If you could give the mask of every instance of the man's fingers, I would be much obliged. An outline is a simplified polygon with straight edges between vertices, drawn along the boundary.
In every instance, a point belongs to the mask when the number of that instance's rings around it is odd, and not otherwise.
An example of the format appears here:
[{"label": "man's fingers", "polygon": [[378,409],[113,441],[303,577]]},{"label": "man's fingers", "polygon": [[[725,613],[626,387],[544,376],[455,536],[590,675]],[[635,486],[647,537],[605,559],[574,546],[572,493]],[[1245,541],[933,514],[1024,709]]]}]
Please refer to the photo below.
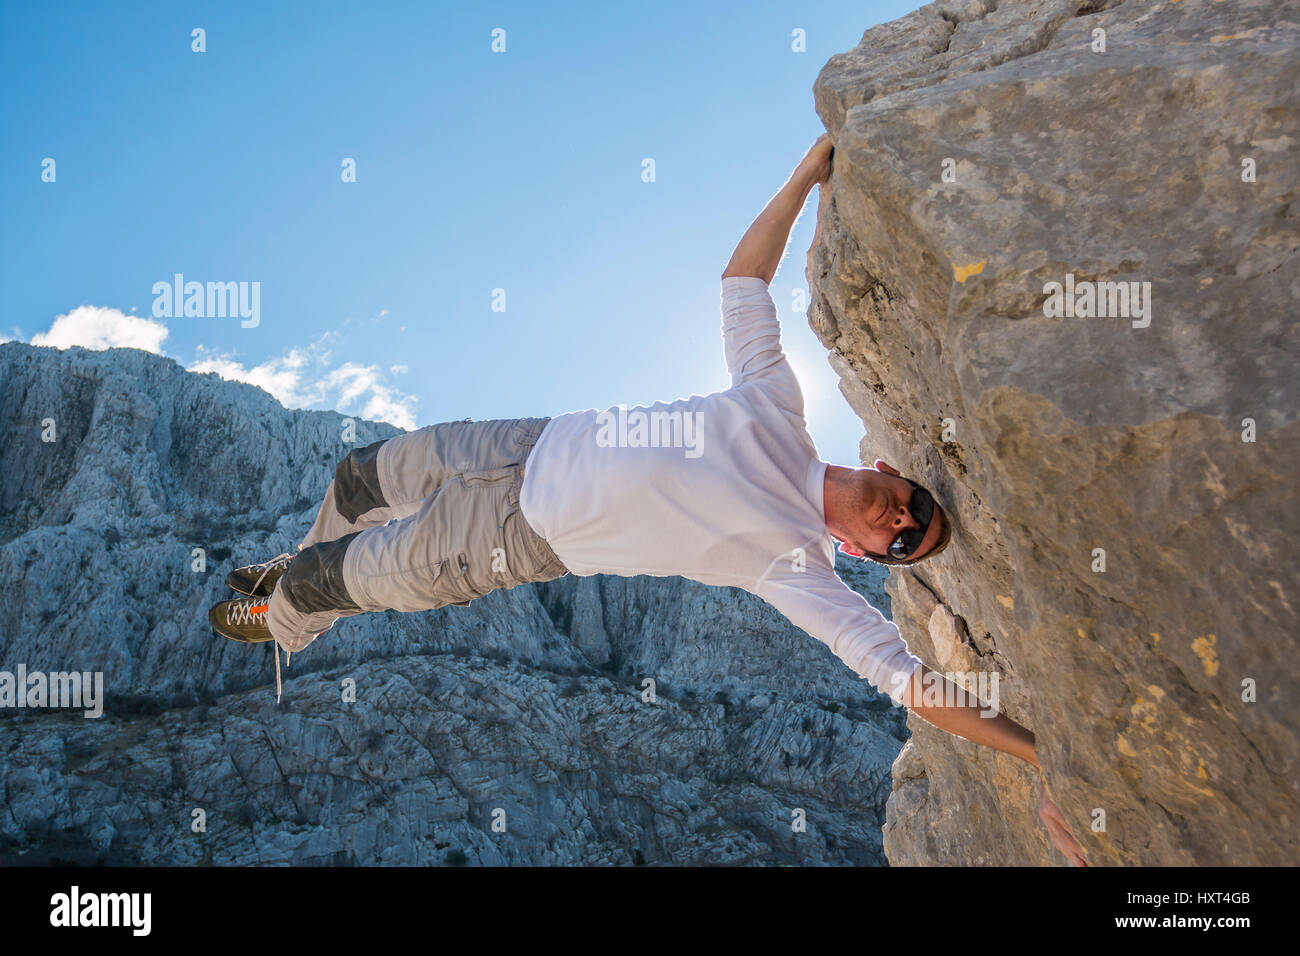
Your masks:
[{"label": "man's fingers", "polygon": [[1051,802],[1046,802],[1040,809],[1040,816],[1046,824],[1063,826],[1065,822],[1057,806]]},{"label": "man's fingers", "polygon": [[[1068,847],[1062,850],[1070,861],[1074,866],[1083,867],[1087,866],[1085,856],[1083,855],[1082,848],[1076,843],[1071,838]],[[1070,836],[1066,834],[1067,839]]]},{"label": "man's fingers", "polygon": [[1048,825],[1049,833],[1055,845],[1070,861],[1074,866],[1086,866],[1086,859],[1083,853],[1083,849],[1063,822],[1051,821]]},{"label": "man's fingers", "polygon": [[1046,809],[1047,817],[1054,825],[1058,827],[1073,839],[1072,833],[1070,829],[1067,821],[1059,807],[1052,801]]},{"label": "man's fingers", "polygon": [[1073,866],[1083,867],[1087,866],[1082,847],[1074,837],[1062,812],[1045,790],[1039,808],[1039,814],[1055,847],[1062,853]]}]

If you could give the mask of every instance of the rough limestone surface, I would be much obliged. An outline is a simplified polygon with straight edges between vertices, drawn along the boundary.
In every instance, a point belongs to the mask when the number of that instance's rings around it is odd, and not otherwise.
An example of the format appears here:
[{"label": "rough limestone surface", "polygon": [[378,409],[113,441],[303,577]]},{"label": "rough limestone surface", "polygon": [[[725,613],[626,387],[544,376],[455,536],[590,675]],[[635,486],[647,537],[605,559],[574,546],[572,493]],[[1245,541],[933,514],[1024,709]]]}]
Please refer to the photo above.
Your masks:
[{"label": "rough limestone surface", "polygon": [[[973,0],[934,3],[866,33],[859,47],[830,59],[814,85],[817,108],[835,144],[833,184],[823,191],[817,236],[809,255],[810,323],[830,350],[846,397],[865,423],[864,458],[881,457],[933,488],[955,517],[955,543],[939,560],[892,576],[893,614],[910,646],[940,671],[998,674],[1001,709],[1036,732],[1047,779],[1093,864],[1296,864],[1300,814],[1297,545],[1298,393],[1300,38],[1298,7],[1259,0]],[[884,846],[892,864],[1040,864],[1060,861],[1034,816],[1036,775],[1026,764],[945,734],[911,716],[912,737],[895,764]],[[1078,313],[1052,316],[1047,283],[1068,281],[1150,283],[1149,314],[1089,313],[1077,286]]]},{"label": "rough limestone surface", "polygon": [[[271,648],[241,646],[211,634],[205,610],[227,596],[226,570],[292,549],[309,527],[338,460],[353,446],[398,433],[396,429],[327,412],[289,411],[257,388],[187,372],[172,361],[135,350],[59,351],[11,342],[0,346],[0,672],[102,672],[107,705],[99,720],[56,709],[0,709],[0,863],[235,864],[884,864],[881,836],[891,765],[907,736],[902,712],[770,607],[747,593],[675,579],[572,576],[492,594],[465,607],[350,617],[291,660],[280,706],[275,705]],[[853,561],[840,569],[853,586],[887,612],[882,575]]]}]

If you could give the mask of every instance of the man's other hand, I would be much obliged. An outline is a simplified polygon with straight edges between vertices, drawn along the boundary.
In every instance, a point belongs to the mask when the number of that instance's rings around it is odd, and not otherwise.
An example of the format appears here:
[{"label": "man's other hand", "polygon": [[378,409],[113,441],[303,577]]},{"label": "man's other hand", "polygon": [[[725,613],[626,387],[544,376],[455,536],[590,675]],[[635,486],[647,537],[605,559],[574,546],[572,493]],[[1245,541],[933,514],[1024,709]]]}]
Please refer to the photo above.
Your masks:
[{"label": "man's other hand", "polygon": [[829,180],[831,173],[831,157],[833,146],[828,134],[822,134],[809,150],[799,165],[799,171],[809,176],[814,183],[823,184]]},{"label": "man's other hand", "polygon": [[1073,866],[1087,867],[1082,847],[1073,836],[1062,812],[1050,796],[1045,782],[1038,803],[1038,814],[1043,821],[1053,843],[1067,858]]}]

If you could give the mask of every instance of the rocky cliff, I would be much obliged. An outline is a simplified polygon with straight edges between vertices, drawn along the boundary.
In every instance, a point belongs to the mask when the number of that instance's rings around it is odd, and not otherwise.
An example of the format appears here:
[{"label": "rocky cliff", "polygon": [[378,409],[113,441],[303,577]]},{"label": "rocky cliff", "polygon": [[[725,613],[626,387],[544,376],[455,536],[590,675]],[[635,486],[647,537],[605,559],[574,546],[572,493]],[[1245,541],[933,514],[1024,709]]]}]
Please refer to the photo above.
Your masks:
[{"label": "rocky cliff", "polygon": [[[864,460],[879,456],[932,487],[956,518],[955,544],[936,561],[892,576],[893,613],[911,647],[942,671],[999,674],[1002,710],[1036,731],[1047,778],[1094,864],[1296,864],[1300,802],[1296,739],[1300,681],[1297,664],[1297,354],[1300,37],[1296,6],[1255,0],[976,0],[935,3],[866,33],[857,49],[831,58],[815,84],[816,106],[835,144],[833,182],[824,192],[807,270],[813,328],[832,352],[845,395],[865,423]],[[893,864],[1060,862],[1034,817],[1034,773],[1023,764],[948,736],[912,716],[912,739],[895,763],[884,845]]]},{"label": "rocky cliff", "polygon": [[[226,595],[225,570],[291,549],[310,525],[337,461],[350,449],[397,430],[324,412],[288,411],[259,389],[187,372],[170,360],[136,350],[60,351],[8,342],[0,347],[0,655],[0,672],[102,672],[107,705],[98,720],[67,709],[0,709],[0,862],[461,864],[468,863],[882,863],[881,834],[891,764],[907,736],[900,711],[762,601],[740,591],[708,588],[678,579],[566,578],[423,614],[364,615],[347,620],[291,661],[281,706],[275,706],[271,649],[240,646],[211,634],[205,609]],[[886,611],[881,575],[852,562],[841,573]]]}]

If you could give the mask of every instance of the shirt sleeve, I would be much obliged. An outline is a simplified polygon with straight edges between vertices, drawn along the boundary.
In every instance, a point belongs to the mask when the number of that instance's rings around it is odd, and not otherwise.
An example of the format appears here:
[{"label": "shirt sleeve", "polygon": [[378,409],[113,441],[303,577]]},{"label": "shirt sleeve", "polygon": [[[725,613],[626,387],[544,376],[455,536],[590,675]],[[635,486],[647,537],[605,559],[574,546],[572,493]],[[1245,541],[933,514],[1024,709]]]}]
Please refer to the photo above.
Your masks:
[{"label": "shirt sleeve", "polygon": [[779,322],[776,306],[766,282],[762,278],[729,276],[722,280],[721,296],[722,328],[725,356],[733,387],[752,382],[757,383],[778,406],[802,418],[805,413],[804,401],[800,385],[781,347]]},{"label": "shirt sleeve", "polygon": [[910,652],[896,625],[888,620],[861,595],[851,589],[830,569],[812,565],[801,571],[795,570],[784,558],[764,579],[757,594],[784,614],[791,622],[828,646],[835,655],[861,677],[898,703],[922,660]]}]

